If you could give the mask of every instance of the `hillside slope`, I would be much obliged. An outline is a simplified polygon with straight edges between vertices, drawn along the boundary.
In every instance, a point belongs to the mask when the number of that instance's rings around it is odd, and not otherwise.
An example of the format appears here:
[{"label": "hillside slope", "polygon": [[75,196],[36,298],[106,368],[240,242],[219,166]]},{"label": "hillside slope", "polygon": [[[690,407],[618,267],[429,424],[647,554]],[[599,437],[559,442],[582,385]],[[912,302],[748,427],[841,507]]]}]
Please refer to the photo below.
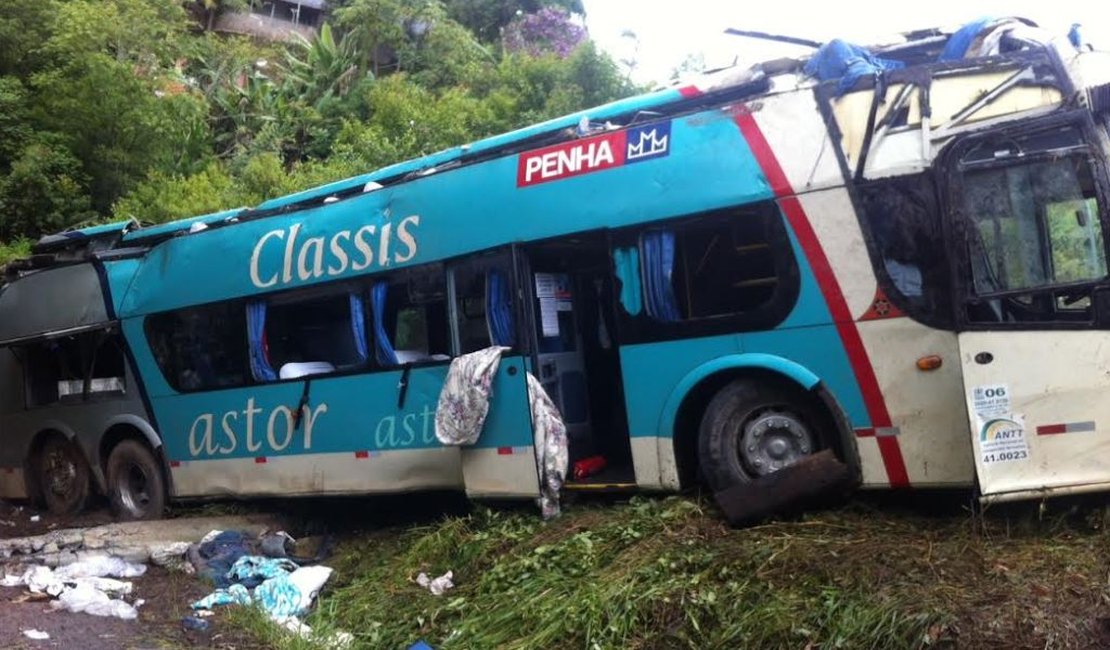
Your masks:
[{"label": "hillside slope", "polygon": [[[859,648],[944,647],[996,648],[1095,647],[1110,641],[1110,548],[1102,527],[1103,513],[1038,518],[1031,508],[973,517],[956,503],[939,516],[863,499],[840,509],[741,530],[725,527],[710,505],[693,498],[638,498],[624,503],[571,505],[560,519],[545,524],[530,510],[507,511],[482,508],[435,523],[345,535],[331,561],[336,576],[309,621],[320,631],[341,629],[353,632],[360,648],[405,648],[421,638],[434,648]],[[414,584],[418,571],[437,575],[452,570],[456,587],[439,598]],[[252,614],[235,617],[268,644],[290,643]]]}]

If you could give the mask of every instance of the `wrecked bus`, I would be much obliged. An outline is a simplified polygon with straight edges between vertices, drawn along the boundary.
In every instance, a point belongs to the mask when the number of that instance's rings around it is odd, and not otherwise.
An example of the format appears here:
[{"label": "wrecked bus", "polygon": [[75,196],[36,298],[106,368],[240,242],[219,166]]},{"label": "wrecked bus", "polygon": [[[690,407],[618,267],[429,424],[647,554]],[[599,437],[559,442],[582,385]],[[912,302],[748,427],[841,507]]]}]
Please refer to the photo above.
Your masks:
[{"label": "wrecked bus", "polygon": [[[819,450],[832,450],[868,488],[977,486],[988,501],[1110,489],[1110,285],[1106,262],[1110,57],[1068,40],[1047,38],[1025,22],[1007,20],[908,34],[895,43],[861,49],[835,40],[810,57],[719,71],[693,84],[641,95],[246,208],[145,227],[130,221],[43,237],[30,258],[9,266],[0,305],[0,497],[35,497],[61,513],[77,510],[91,491],[106,493],[122,517],[157,517],[168,500],[217,496],[359,494],[449,488],[478,497],[536,497],[539,486],[525,376],[535,373],[567,422],[571,460],[603,456],[603,471],[565,485],[675,490],[702,479],[715,491],[756,481]],[[445,447],[435,439],[434,412],[451,358],[492,345],[505,346],[485,427],[472,447]]]}]

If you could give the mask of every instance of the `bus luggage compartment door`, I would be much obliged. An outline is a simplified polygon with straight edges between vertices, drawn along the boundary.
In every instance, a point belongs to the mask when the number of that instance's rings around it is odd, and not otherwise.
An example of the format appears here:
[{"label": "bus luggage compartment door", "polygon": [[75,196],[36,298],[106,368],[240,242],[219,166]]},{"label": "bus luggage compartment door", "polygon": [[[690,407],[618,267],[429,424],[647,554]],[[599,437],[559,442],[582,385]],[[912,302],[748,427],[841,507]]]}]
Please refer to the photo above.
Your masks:
[{"label": "bus luggage compartment door", "polygon": [[1110,374],[1106,373],[1110,363],[1110,332],[1096,330],[1080,331],[1043,330],[1039,331],[990,331],[966,332],[959,334],[966,397],[977,473],[983,501],[1005,501],[1086,492],[1110,490],[1110,399]]},{"label": "bus luggage compartment door", "polygon": [[502,358],[493,382],[489,409],[480,437],[474,445],[461,448],[462,470],[466,493],[472,497],[539,497],[539,478],[536,461],[533,432],[526,380],[527,371],[525,359],[520,355]]}]

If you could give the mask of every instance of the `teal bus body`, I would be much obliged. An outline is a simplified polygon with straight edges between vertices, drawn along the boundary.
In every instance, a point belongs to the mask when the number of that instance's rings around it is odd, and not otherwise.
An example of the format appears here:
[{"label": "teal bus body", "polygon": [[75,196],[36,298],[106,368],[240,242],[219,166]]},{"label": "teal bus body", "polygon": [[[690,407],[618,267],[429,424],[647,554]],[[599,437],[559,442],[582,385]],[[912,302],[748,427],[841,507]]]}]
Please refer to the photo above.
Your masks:
[{"label": "teal bus body", "polygon": [[[1066,384],[1077,377],[1060,359],[1028,377],[1019,363],[985,351],[994,340],[1031,341],[1038,330],[1071,331],[1070,344],[1082,350],[1106,318],[1090,288],[1105,284],[1095,257],[1083,261],[1083,288],[1063,280],[1030,289],[1029,301],[980,277],[994,259],[967,240],[986,216],[958,207],[991,191],[992,178],[1021,179],[1051,163],[1062,193],[1033,192],[1038,211],[990,210],[990,219],[1057,214],[1061,200],[1083,206],[1059,240],[1095,242],[1105,226],[1105,92],[1110,66],[1093,54],[1034,46],[1002,56],[938,62],[916,34],[898,52],[907,66],[845,85],[808,76],[801,60],[708,74],[698,85],[649,93],[263,202],[145,228],[131,220],[43,237],[0,292],[0,326],[0,412],[0,426],[13,442],[0,448],[0,498],[51,489],[44,444],[76,443],[90,468],[90,484],[112,497],[110,453],[135,466],[158,456],[170,496],[359,494],[448,487],[481,497],[541,497],[542,449],[536,383],[562,414],[573,461],[588,460],[568,487],[592,489],[587,473],[611,461],[594,482],[607,487],[677,489],[700,477],[715,491],[756,480],[818,450],[831,449],[864,488],[988,486],[983,494],[1030,495],[1065,485],[1087,489],[1107,473],[1069,466],[1071,438],[1030,436],[1030,449],[1054,460],[1027,476],[1013,457],[980,456],[973,414],[975,389]],[[437,436],[436,408],[458,396],[446,388],[454,357],[493,346],[505,348],[491,382],[490,411],[475,445],[444,445]],[[1014,398],[1037,415],[1036,434],[1087,431],[1106,416],[1078,396],[1060,401],[1072,410],[1056,413],[1030,389]],[[113,359],[99,377],[28,372],[55,359],[88,358],[87,349],[108,349]],[[1050,236],[1039,251],[1017,245],[1033,268],[1057,263]],[[147,440],[147,458],[122,442]],[[1105,379],[1091,367],[1088,384]]]},{"label": "teal bus body", "polygon": [[[613,228],[772,199],[771,186],[732,118],[717,109],[672,119],[672,149],[668,157],[526,188],[517,188],[517,159],[507,156],[415,179],[332,203],[201,231],[168,240],[151,250],[137,268],[132,260],[106,263],[111,294],[140,371],[170,462],[225,458],[264,458],[311,453],[369,452],[439,447],[432,418],[447,367],[413,368],[405,406],[397,407],[400,369],[385,369],[358,375],[314,378],[311,388],[312,404],[327,404],[324,412],[304,411],[302,426],[294,431],[290,418],[302,396],[303,380],[188,394],[177,393],[166,381],[153,358],[143,327],[145,315],[200,304],[239,299],[382,273],[519,242],[536,241],[578,231]],[[808,390],[823,381],[857,429],[871,426],[861,393],[805,254],[787,225],[800,273],[801,292],[788,316],[773,330],[621,346],[629,433],[633,437],[672,437],[675,414],[687,391],[708,375],[728,369],[761,368],[786,376]],[[478,445],[498,448],[531,445],[527,416],[512,400],[494,400],[494,411]],[[435,164],[457,154],[450,152],[262,204],[257,210],[273,209]],[[373,251],[368,261],[352,237],[367,225],[375,231],[363,239]],[[337,244],[347,257],[346,269],[331,248],[336,231],[352,233]],[[380,233],[391,225],[384,254]],[[641,103],[613,106],[614,115]],[[549,126],[529,129],[523,135],[550,130]],[[577,124],[575,115],[555,126]],[[397,237],[404,219],[406,239]],[[488,145],[504,144],[506,135]]]}]

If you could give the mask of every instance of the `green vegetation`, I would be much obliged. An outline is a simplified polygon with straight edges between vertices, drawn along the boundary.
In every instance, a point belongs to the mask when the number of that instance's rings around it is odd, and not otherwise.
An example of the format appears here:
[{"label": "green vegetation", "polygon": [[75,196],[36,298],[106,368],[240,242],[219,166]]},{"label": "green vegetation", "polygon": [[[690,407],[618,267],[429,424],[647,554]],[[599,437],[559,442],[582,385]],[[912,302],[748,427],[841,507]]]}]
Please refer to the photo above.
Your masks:
[{"label": "green vegetation", "polygon": [[[346,537],[328,564],[337,570],[308,621],[319,634],[341,629],[355,634],[357,648],[405,648],[420,638],[435,648],[882,648],[959,647],[1069,647],[1093,645],[1109,593],[1105,578],[1110,552],[1100,517],[1066,523],[1025,513],[1015,518],[990,513],[978,521],[957,507],[940,517],[856,503],[839,510],[738,530],[728,529],[709,505],[691,498],[637,499],[620,505],[570,505],[560,519],[544,524],[530,509],[513,512],[479,509],[469,516],[447,518],[435,525],[380,530]],[[251,631],[267,646],[314,647],[271,627],[258,615],[240,611],[232,622]],[[437,575],[452,569],[456,587],[437,598],[415,584],[417,572]]]},{"label": "green vegetation", "polygon": [[[1104,505],[1088,510],[1057,503],[1061,513],[1020,505],[973,517],[952,502],[933,515],[863,499],[841,509],[739,530],[727,529],[710,505],[696,499],[672,497],[611,505],[570,505],[560,519],[544,524],[529,510],[510,512],[478,509],[470,516],[447,518],[435,525],[390,528],[345,537],[329,564],[337,569],[309,622],[320,636],[340,629],[354,633],[357,648],[406,648],[419,638],[436,648],[881,648],[972,647],[1025,648],[1104,646],[1109,589],[1105,577],[1110,558]],[[231,619],[268,647],[309,648],[322,646],[291,638],[256,613],[239,611]],[[441,597],[432,596],[413,582],[418,571],[437,575],[452,569],[456,587]]]},{"label": "green vegetation", "polygon": [[[624,96],[633,92],[611,59],[595,50],[569,12],[583,11],[578,0],[332,0],[327,21],[316,39],[279,44],[218,35],[210,30],[216,15],[247,5],[240,0],[8,0],[0,18],[0,243],[38,238],[41,234],[115,218],[157,222],[243,205],[359,173]],[[524,22],[550,46],[518,50],[502,41],[502,33],[519,35]],[[0,249],[0,263],[26,249],[21,243]]]}]

